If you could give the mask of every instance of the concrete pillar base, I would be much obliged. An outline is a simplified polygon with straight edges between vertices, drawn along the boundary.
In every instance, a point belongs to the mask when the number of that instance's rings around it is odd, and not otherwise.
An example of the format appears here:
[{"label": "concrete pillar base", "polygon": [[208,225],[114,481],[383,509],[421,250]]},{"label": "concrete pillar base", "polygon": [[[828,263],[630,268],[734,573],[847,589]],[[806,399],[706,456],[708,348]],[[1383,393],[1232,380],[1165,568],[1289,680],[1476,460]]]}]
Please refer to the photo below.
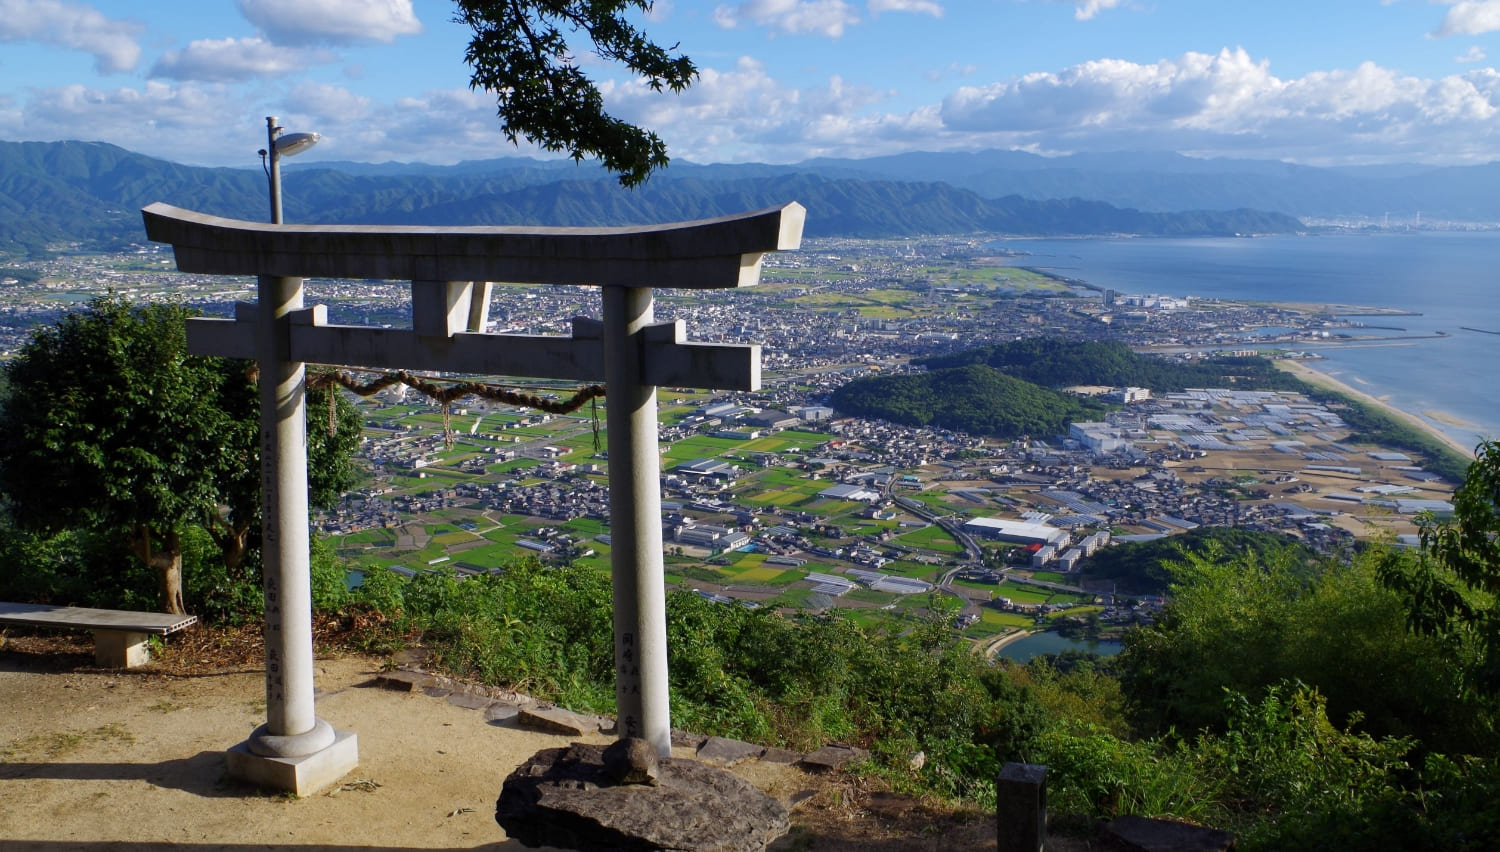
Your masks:
[{"label": "concrete pillar base", "polygon": [[150,658],[148,642],[149,634],[141,632],[102,629],[93,631],[96,656],[96,665],[102,668],[135,668],[146,665]]},{"label": "concrete pillar base", "polygon": [[256,755],[267,757],[289,758],[302,757],[320,752],[332,745],[336,737],[336,732],[328,722],[315,718],[313,728],[305,733],[294,735],[272,735],[268,724],[259,726],[251,734],[247,741],[248,749]]},{"label": "concrete pillar base", "polygon": [[357,734],[347,731],[334,731],[334,739],[331,745],[319,751],[301,757],[265,757],[252,752],[248,740],[231,747],[226,753],[227,770],[230,777],[273,791],[288,792],[298,796],[306,796],[332,785],[358,765]]}]

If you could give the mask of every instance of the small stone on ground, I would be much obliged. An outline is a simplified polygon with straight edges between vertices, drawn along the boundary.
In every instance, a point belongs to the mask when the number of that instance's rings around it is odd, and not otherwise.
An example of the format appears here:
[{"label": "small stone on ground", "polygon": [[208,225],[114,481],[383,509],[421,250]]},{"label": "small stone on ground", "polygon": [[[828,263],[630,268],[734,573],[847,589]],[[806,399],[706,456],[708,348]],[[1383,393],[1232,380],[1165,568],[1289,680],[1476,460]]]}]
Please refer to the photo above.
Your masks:
[{"label": "small stone on ground", "polygon": [[1104,825],[1103,833],[1120,844],[1120,848],[1134,852],[1225,852],[1236,847],[1236,839],[1234,835],[1224,831],[1172,821],[1134,816],[1121,816]]},{"label": "small stone on ground", "polygon": [[597,720],[561,708],[553,707],[534,707],[521,708],[517,718],[518,723],[526,727],[567,736],[582,736],[586,733],[598,732]]},{"label": "small stone on ground", "polygon": [[856,747],[841,745],[829,745],[803,757],[801,761],[801,765],[811,770],[822,771],[835,771],[840,770],[850,763],[868,756],[868,752]]},{"label": "small stone on ground", "polygon": [[697,750],[697,758],[703,762],[722,767],[731,767],[748,760],[757,758],[765,751],[764,747],[736,740],[720,737],[709,737]]}]

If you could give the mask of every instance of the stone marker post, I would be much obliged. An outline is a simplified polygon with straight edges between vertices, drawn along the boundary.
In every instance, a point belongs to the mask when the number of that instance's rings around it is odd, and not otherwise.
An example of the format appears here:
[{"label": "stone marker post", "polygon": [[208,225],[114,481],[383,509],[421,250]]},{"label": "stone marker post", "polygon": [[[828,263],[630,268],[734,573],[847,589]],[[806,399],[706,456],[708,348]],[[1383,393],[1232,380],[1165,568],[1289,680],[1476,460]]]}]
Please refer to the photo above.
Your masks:
[{"label": "stone marker post", "polygon": [[1011,762],[1004,765],[997,779],[997,852],[1041,852],[1044,847],[1046,827],[1046,766]]}]

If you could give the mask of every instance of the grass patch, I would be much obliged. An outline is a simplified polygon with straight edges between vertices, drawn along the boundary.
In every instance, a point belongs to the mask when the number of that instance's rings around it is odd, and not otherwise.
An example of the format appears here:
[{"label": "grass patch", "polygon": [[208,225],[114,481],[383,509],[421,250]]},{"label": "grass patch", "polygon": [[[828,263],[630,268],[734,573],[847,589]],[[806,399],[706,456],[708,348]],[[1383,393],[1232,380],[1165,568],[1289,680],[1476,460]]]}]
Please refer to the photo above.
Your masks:
[{"label": "grass patch", "polygon": [[747,582],[771,584],[781,580],[788,572],[774,567],[762,566],[747,569],[738,573],[733,580],[737,582]]},{"label": "grass patch", "polygon": [[906,545],[947,553],[963,553],[963,547],[945,530],[934,523],[924,528],[907,533],[897,537],[896,541]]}]

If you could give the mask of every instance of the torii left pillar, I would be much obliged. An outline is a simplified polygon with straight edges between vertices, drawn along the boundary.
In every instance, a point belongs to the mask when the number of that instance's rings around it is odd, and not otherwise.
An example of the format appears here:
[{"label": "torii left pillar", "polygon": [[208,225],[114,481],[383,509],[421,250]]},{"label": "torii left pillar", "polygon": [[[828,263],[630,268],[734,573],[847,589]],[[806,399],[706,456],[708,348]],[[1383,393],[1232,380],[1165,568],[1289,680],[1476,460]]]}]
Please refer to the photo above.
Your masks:
[{"label": "torii left pillar", "polygon": [[[258,277],[258,304],[237,306],[234,320],[194,319],[187,325],[190,352],[259,360],[261,376],[268,722],[229,753],[230,774],[272,788],[303,794],[334,782],[358,762],[356,738],[317,719],[314,712],[306,478],[304,364],[605,382],[610,464],[612,559],[619,735],[644,737],[666,755],[671,754],[655,389],[660,385],[753,390],[760,387],[760,346],[699,344],[686,341],[683,322],[654,323],[652,288],[730,289],[758,282],[764,252],[798,248],[805,212],[796,203],[737,216],[637,228],[461,228],[283,225],[229,220],[156,204],[143,209],[148,238],[172,244],[180,271]],[[575,319],[571,337],[483,334],[490,281],[598,286],[602,292],[602,321]],[[302,276],[412,281],[412,329],[328,326],[324,306],[302,307]]]}]

